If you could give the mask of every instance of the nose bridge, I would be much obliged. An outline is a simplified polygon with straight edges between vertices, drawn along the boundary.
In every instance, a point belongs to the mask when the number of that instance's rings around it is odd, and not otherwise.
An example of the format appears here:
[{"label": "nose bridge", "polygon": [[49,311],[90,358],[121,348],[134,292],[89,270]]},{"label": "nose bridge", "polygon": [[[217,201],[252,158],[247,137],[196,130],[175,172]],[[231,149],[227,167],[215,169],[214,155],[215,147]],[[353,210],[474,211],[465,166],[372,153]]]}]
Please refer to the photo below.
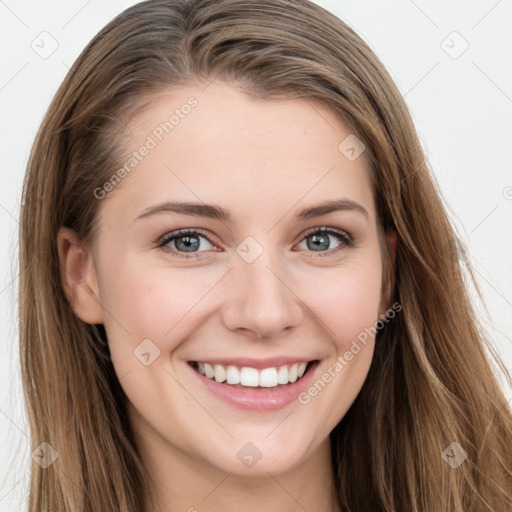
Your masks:
[{"label": "nose bridge", "polygon": [[262,246],[253,237],[247,237],[237,248],[237,256],[235,260],[235,267],[231,277],[230,290],[226,296],[224,322],[228,328],[249,330],[260,336],[270,337],[289,327],[297,326],[300,322],[302,317],[302,309],[298,300],[290,286],[290,277],[277,250]]}]

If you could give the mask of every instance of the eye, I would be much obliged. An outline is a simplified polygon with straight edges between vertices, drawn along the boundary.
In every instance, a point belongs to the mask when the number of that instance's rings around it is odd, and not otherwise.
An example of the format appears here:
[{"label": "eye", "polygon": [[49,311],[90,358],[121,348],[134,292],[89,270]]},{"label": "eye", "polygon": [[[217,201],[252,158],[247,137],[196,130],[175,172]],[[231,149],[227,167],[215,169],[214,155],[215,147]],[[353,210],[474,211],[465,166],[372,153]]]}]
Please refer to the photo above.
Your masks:
[{"label": "eye", "polygon": [[[157,242],[158,247],[166,248],[171,252],[179,257],[188,258],[198,257],[193,253],[203,252],[198,249],[210,250],[214,247],[207,236],[205,231],[189,229],[184,229],[166,235]],[[207,244],[206,248],[204,247],[205,243]],[[211,247],[207,247],[209,243]]]},{"label": "eye", "polygon": [[[351,238],[346,232],[337,229],[324,227],[320,228],[314,228],[305,234],[302,243],[306,243],[306,248],[311,251],[321,253],[326,252],[329,254],[317,254],[321,257],[327,256],[344,248],[349,248],[354,246],[353,240]],[[331,238],[332,236],[338,240],[338,245],[332,247]]]},{"label": "eye", "polygon": [[[183,229],[166,235],[157,242],[157,246],[165,249],[178,257],[187,258],[196,258],[201,257],[201,253],[210,250],[217,250],[210,240],[206,231],[193,229]],[[332,228],[318,227],[310,230],[304,235],[301,243],[306,243],[306,247],[309,251],[318,253],[319,257],[329,256],[342,249],[353,247],[354,243],[349,234],[344,231]],[[334,237],[338,241],[336,246],[332,247],[331,237]]]}]

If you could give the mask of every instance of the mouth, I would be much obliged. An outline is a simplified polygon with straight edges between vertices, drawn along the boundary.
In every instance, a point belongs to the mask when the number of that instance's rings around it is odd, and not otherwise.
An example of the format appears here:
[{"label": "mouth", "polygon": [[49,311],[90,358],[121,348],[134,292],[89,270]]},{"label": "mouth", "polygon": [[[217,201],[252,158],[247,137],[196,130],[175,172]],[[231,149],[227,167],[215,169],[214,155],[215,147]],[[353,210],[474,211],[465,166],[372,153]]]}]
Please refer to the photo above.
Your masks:
[{"label": "mouth", "polygon": [[248,391],[275,391],[290,387],[305,377],[319,360],[313,360],[309,361],[299,361],[289,364],[285,364],[258,369],[250,366],[242,366],[231,364],[228,365],[203,361],[189,361],[189,365],[200,375],[212,381],[233,388]]}]

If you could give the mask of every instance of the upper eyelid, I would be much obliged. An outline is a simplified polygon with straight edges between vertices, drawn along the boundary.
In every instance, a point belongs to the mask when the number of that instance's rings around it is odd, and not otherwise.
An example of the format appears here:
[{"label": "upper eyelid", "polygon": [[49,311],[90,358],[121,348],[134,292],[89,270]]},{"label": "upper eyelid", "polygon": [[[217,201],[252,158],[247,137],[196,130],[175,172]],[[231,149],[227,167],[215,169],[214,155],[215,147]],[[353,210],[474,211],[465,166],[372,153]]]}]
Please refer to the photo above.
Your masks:
[{"label": "upper eyelid", "polygon": [[310,228],[303,232],[299,236],[301,241],[305,237],[311,234],[318,232],[325,232],[328,234],[332,234],[332,232],[345,235],[348,238],[352,240],[353,238],[351,234],[347,231],[343,229],[326,226],[319,226]]},{"label": "upper eyelid", "polygon": [[211,233],[201,228],[181,228],[183,229],[178,229],[166,232],[163,236],[158,237],[157,241],[164,240],[171,237],[176,236],[185,235],[189,233],[196,234],[196,233],[206,237],[206,235],[211,236]]}]

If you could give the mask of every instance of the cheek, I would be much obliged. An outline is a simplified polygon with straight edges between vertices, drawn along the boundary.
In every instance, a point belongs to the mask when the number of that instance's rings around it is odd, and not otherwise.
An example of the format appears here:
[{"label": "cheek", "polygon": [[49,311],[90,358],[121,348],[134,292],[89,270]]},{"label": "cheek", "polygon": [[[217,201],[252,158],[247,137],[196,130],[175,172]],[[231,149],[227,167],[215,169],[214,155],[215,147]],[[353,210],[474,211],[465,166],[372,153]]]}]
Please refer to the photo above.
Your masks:
[{"label": "cheek", "polygon": [[128,354],[145,339],[151,339],[162,352],[169,352],[192,327],[197,327],[197,321],[208,300],[208,291],[212,290],[225,272],[220,269],[174,268],[153,265],[134,258],[116,262],[115,272],[103,273],[101,281],[102,301],[106,311],[105,325],[113,354],[124,351]]},{"label": "cheek", "polygon": [[303,296],[308,298],[308,303],[316,315],[329,330],[328,334],[337,344],[339,349],[343,350],[367,327],[374,326],[378,318],[379,308],[381,297],[381,283],[382,275],[379,261],[365,263],[360,261],[356,264],[345,265],[338,268],[316,273],[314,283],[310,282],[309,292],[303,291]]}]

